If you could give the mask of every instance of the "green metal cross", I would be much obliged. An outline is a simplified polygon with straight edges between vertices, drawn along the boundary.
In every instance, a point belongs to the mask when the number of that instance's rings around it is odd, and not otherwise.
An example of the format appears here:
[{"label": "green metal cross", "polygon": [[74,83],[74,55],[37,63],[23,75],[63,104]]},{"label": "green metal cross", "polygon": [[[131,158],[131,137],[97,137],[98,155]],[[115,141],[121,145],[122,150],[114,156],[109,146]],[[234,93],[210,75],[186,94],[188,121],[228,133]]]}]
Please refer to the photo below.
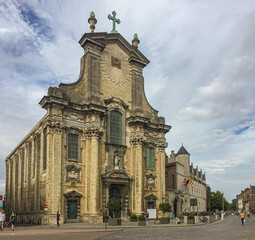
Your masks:
[{"label": "green metal cross", "polygon": [[109,13],[108,18],[109,20],[113,20],[113,27],[112,32],[117,32],[116,29],[116,21],[119,25],[120,24],[120,20],[118,19],[116,19],[116,12],[114,11],[112,12],[113,16],[112,17]]}]

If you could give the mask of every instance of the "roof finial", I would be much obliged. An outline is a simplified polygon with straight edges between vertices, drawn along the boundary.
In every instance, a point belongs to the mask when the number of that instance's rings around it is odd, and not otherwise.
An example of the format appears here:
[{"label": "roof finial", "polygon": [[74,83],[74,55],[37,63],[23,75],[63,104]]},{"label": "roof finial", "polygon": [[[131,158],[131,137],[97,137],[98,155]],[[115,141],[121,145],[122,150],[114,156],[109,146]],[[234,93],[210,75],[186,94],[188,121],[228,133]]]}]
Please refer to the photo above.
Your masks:
[{"label": "roof finial", "polygon": [[90,16],[89,20],[88,18],[88,22],[90,25],[91,33],[94,33],[95,26],[97,22],[97,18],[96,20],[95,15],[93,11],[91,11]]},{"label": "roof finial", "polygon": [[132,45],[137,48],[138,48],[138,43],[139,45],[140,41],[138,38],[138,34],[136,32],[134,35],[134,39],[132,41]]},{"label": "roof finial", "polygon": [[108,18],[109,20],[113,20],[113,28],[111,32],[113,32],[111,33],[117,32],[116,29],[116,21],[119,25],[120,23],[120,19],[117,19],[116,16],[116,12],[114,11],[112,12],[113,16],[112,17],[109,13]]}]

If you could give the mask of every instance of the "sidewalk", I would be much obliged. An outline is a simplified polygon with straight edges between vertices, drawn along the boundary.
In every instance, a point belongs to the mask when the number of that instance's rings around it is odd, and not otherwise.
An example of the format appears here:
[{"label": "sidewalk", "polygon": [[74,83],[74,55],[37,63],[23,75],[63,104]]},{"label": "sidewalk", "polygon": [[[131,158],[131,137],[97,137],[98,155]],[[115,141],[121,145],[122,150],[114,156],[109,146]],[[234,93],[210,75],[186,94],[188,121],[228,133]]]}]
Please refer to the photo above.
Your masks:
[{"label": "sidewalk", "polygon": [[122,221],[122,225],[116,226],[108,226],[107,224],[107,229],[105,229],[105,223],[70,223],[62,224],[58,227],[55,225],[41,225],[19,224],[15,225],[15,231],[11,231],[11,228],[9,227],[0,232],[0,236],[12,236],[39,235],[50,234],[69,233],[73,233],[96,232],[115,232],[122,231],[127,228],[139,228],[143,229],[148,228],[158,228],[191,227],[200,226],[205,224],[176,224],[176,222],[172,221],[168,224],[154,224],[153,219],[143,227],[139,226],[137,222],[130,222]]},{"label": "sidewalk", "polygon": [[[21,224],[17,224],[16,228],[20,230],[27,229],[57,229],[61,230],[66,229],[88,229],[93,230],[98,229],[102,229],[104,230],[106,226],[105,223],[101,222],[103,223],[68,223],[62,224],[58,227],[55,225],[39,225]],[[114,226],[108,226],[108,223],[107,225],[107,229],[112,229],[133,228],[144,228],[148,227],[152,228],[156,227],[178,227],[197,226],[204,225],[203,223],[199,224],[176,224],[176,222],[172,221],[168,224],[154,224],[154,223],[153,219],[143,227],[142,226],[138,226],[138,222],[136,222],[122,221],[122,225]]]}]

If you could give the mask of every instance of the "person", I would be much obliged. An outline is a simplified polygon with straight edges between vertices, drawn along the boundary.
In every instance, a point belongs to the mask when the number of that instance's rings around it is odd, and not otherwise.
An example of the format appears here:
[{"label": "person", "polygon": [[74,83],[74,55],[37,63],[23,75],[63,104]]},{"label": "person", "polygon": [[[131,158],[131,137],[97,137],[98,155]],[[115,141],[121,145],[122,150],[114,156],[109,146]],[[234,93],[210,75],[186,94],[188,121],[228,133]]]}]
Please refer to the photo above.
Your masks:
[{"label": "person", "polygon": [[248,212],[248,218],[250,218],[250,212]]},{"label": "person", "polygon": [[1,232],[3,229],[3,227],[5,220],[6,217],[4,213],[4,210],[1,210],[0,213],[0,222]]},{"label": "person", "polygon": [[59,220],[60,222],[60,215],[58,211],[57,213],[57,224],[58,228],[60,225]]},{"label": "person", "polygon": [[242,225],[244,225],[245,213],[244,215],[243,210],[240,214]]},{"label": "person", "polygon": [[149,220],[149,213],[147,211],[145,215],[146,221],[147,224]]},{"label": "person", "polygon": [[12,231],[14,231],[14,227],[16,223],[16,215],[14,211],[12,211],[12,214],[10,216],[11,227]]}]

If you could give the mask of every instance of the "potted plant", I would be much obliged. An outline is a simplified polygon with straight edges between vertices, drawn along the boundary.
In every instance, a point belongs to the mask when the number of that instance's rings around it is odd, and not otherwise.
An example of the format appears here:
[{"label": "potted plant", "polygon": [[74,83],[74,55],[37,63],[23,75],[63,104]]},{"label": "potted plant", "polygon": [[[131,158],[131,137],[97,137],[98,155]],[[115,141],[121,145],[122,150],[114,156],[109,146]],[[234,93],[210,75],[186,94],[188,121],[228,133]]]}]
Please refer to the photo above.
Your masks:
[{"label": "potted plant", "polygon": [[159,219],[161,224],[168,224],[170,222],[170,218],[166,218],[165,215],[166,212],[171,212],[172,210],[171,205],[168,203],[160,203],[159,206],[159,210],[162,211],[163,215],[163,217]]},{"label": "potted plant", "polygon": [[187,224],[194,224],[194,215],[193,214],[189,214],[187,218]]},{"label": "potted plant", "polygon": [[146,224],[145,217],[142,215],[141,214],[138,218],[138,226],[146,226]]},{"label": "potted plant", "polygon": [[137,220],[137,216],[135,214],[131,214],[130,217],[130,221],[132,222],[136,222]]},{"label": "potted plant", "polygon": [[107,204],[107,206],[109,210],[109,212],[113,214],[113,218],[110,218],[108,221],[108,225],[111,226],[121,225],[121,219],[115,218],[115,216],[116,212],[120,212],[122,208],[121,200],[117,199],[110,199]]}]

